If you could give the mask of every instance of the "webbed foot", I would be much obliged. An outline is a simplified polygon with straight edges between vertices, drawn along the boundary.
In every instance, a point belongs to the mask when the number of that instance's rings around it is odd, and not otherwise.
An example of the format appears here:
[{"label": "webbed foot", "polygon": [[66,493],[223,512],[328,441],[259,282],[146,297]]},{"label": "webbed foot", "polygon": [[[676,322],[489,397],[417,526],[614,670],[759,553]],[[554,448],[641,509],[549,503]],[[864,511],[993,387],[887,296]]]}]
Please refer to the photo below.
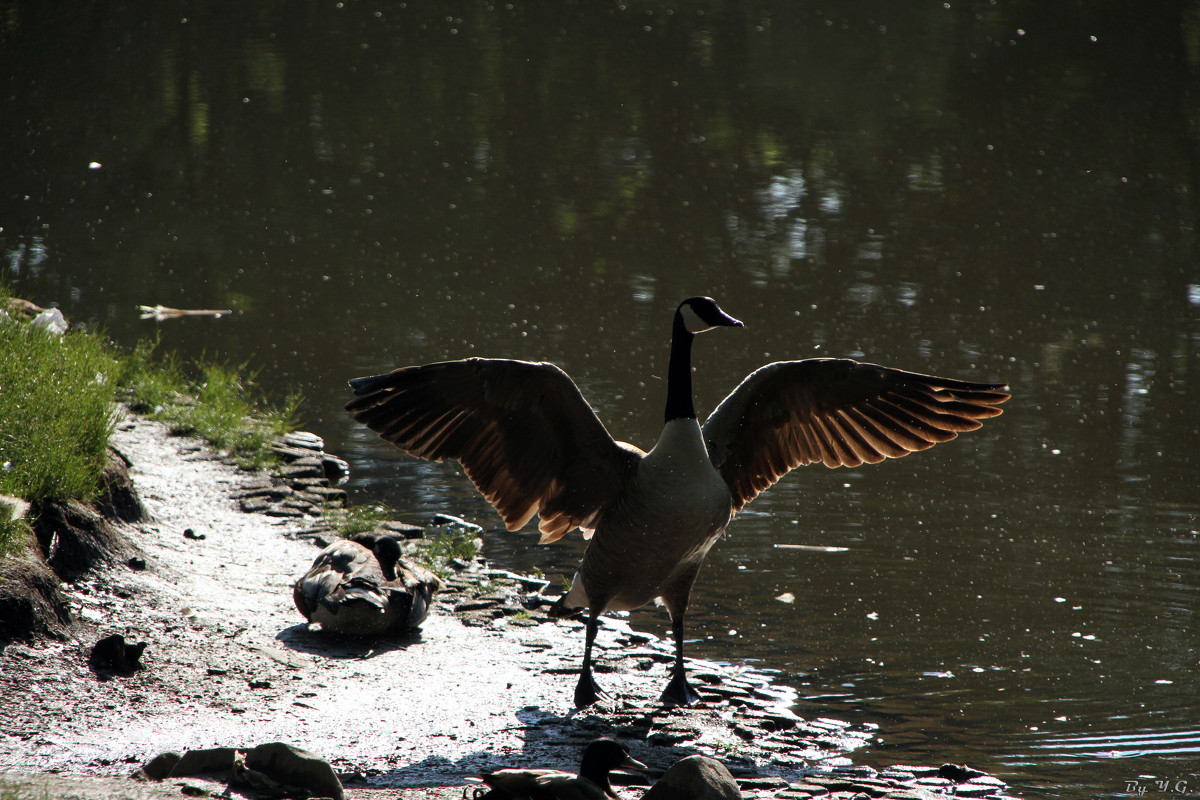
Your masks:
[{"label": "webbed foot", "polygon": [[688,681],[684,670],[674,670],[670,681],[660,697],[660,701],[667,705],[688,706],[699,703],[701,699],[699,695],[693,688]]},{"label": "webbed foot", "polygon": [[606,700],[610,697],[598,686],[593,677],[591,669],[586,669],[581,672],[574,694],[574,704],[578,710],[594,704],[600,700]]}]

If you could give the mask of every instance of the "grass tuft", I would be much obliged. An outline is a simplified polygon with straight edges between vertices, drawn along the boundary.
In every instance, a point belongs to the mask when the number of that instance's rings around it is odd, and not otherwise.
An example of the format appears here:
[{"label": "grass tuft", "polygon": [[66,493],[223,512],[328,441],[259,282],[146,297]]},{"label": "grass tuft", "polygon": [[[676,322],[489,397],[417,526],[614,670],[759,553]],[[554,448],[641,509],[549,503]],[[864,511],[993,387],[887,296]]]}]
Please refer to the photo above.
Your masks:
[{"label": "grass tuft", "polygon": [[[412,540],[411,544],[416,550],[415,556],[427,567],[440,577],[445,578],[457,571],[451,561],[469,561],[475,558],[482,548],[482,542],[475,531],[456,525],[428,527],[425,531],[425,538]],[[383,505],[365,505],[342,508],[330,508],[326,510],[325,520],[330,523],[341,537],[348,538],[357,533],[374,530],[382,522],[398,519],[395,511]]]},{"label": "grass tuft", "polygon": [[[0,494],[12,495],[33,503],[77,498],[86,501],[95,497],[107,458],[107,446],[115,421],[112,404],[119,367],[118,357],[100,337],[69,333],[61,337],[7,318],[0,320],[0,419]],[[0,553],[8,552],[19,536],[20,525],[6,516],[0,520]]]},{"label": "grass tuft", "polygon": [[458,526],[445,526],[427,530],[427,537],[420,541],[420,549],[423,563],[443,580],[457,571],[451,562],[455,560],[462,561],[469,561],[475,558],[482,548],[483,543],[474,531]]},{"label": "grass tuft", "polygon": [[[49,501],[94,500],[108,456],[108,445],[115,423],[115,404],[119,396],[138,412],[165,422],[174,432],[201,437],[245,467],[262,467],[278,462],[269,445],[277,437],[295,429],[300,397],[290,396],[281,408],[272,408],[254,399],[255,374],[242,365],[234,367],[213,362],[184,366],[173,354],[154,360],[155,342],[143,342],[128,354],[120,353],[101,336],[71,330],[61,337],[4,314],[11,292],[0,282],[0,493],[35,505]],[[12,552],[25,542],[26,523],[0,512],[0,557]]]},{"label": "grass tuft", "polygon": [[341,537],[348,538],[356,534],[374,530],[380,522],[396,519],[396,513],[385,506],[379,505],[365,505],[341,508],[335,507],[327,508],[324,517],[325,521],[331,524]]},{"label": "grass tuft", "polygon": [[163,422],[177,435],[193,435],[204,439],[218,449],[228,452],[239,464],[250,467],[264,467],[276,460],[269,446],[272,440],[295,429],[300,400],[298,395],[289,396],[281,408],[270,407],[255,399],[255,373],[245,365],[232,366],[211,362],[199,362],[188,371],[172,353],[155,362],[153,358],[154,344],[142,343],[127,360],[123,383],[130,395],[129,401],[134,410]]}]

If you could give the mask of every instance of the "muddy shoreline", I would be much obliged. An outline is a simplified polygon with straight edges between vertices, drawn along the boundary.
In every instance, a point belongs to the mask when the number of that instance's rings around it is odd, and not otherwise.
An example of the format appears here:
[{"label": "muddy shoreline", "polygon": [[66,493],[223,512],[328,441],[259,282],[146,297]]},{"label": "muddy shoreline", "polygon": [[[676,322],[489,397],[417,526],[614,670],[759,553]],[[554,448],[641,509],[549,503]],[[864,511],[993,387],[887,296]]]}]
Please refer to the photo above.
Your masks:
[{"label": "muddy shoreline", "polygon": [[[286,742],[320,755],[333,764],[351,798],[460,798],[471,774],[504,766],[546,766],[575,769],[584,743],[599,735],[617,736],[656,776],[677,759],[699,752],[719,759],[735,774],[746,797],[850,797],[1006,796],[1003,783],[969,769],[935,765],[877,770],[852,765],[849,752],[869,744],[874,732],[829,719],[803,719],[794,712],[795,692],[773,684],[769,673],[734,664],[692,661],[691,671],[706,702],[694,709],[662,709],[655,699],[667,679],[670,645],[613,617],[598,637],[600,676],[615,702],[581,713],[572,708],[571,694],[582,644],[581,624],[542,615],[537,581],[523,581],[479,560],[461,566],[418,633],[369,640],[335,639],[309,630],[291,603],[290,584],[310,564],[328,533],[303,504],[246,504],[247,497],[263,497],[263,477],[233,467],[195,441],[169,436],[159,424],[129,414],[114,435],[113,446],[130,464],[130,475],[151,520],[117,526],[137,555],[113,560],[65,587],[75,621],[66,640],[6,644],[0,654],[0,785],[18,784],[51,797],[179,797],[178,784],[131,783],[127,776],[159,752]],[[140,672],[102,679],[88,667],[88,652],[96,640],[115,633],[147,644]],[[622,796],[640,797],[641,788],[626,786]]]}]

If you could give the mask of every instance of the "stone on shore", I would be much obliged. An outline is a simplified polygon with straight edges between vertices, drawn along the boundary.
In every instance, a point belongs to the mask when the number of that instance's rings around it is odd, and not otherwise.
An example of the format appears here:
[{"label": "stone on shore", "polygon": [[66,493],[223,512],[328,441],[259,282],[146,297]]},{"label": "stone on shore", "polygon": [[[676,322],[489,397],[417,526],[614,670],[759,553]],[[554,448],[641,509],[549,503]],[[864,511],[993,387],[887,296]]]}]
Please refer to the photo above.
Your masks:
[{"label": "stone on shore", "polygon": [[741,790],[730,772],[720,761],[700,755],[694,755],[676,762],[664,774],[643,796],[643,800],[741,800]]}]

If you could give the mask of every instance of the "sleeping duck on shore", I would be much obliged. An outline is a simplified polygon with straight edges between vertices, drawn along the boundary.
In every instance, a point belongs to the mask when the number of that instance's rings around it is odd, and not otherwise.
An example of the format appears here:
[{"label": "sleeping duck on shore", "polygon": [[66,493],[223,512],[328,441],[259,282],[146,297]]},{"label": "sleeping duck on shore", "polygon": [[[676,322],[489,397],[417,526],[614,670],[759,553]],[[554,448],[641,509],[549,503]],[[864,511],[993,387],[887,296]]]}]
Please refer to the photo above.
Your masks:
[{"label": "sleeping duck on shore", "polygon": [[293,584],[293,598],[297,609],[312,623],[318,623],[323,631],[343,634],[372,635],[418,627],[426,618],[432,597],[442,586],[440,579],[426,568],[401,557],[400,543],[395,536],[367,531],[330,544],[318,555],[310,569]]}]

